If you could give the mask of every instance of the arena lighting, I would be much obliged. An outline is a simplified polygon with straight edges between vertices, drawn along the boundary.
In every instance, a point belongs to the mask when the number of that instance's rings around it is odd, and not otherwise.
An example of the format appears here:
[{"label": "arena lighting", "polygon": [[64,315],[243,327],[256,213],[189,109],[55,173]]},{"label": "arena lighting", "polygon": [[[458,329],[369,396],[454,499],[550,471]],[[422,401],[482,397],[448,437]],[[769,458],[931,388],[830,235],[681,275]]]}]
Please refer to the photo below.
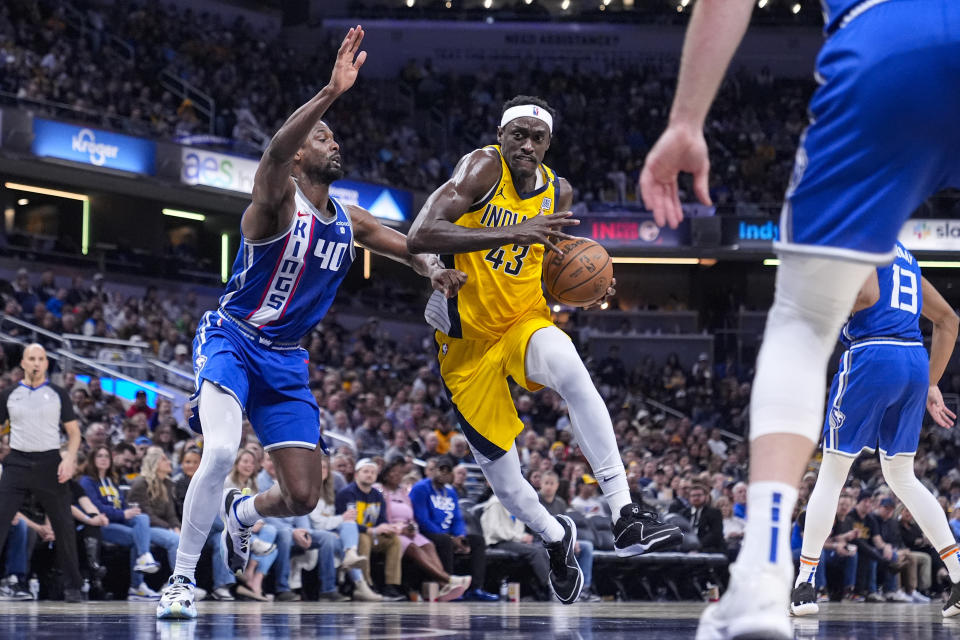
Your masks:
[{"label": "arena lighting", "polygon": [[20,206],[25,206],[29,204],[29,200],[26,198],[20,198],[22,199],[18,199],[17,204]]},{"label": "arena lighting", "polygon": [[567,11],[569,9],[570,5],[570,0],[564,0],[561,4],[561,8],[563,11]]},{"label": "arena lighting", "polygon": [[406,0],[406,3],[405,3],[408,8],[410,8],[414,7],[415,3],[415,0]]},{"label": "arena lighting", "polygon": [[561,307],[559,304],[555,304],[552,308],[553,312],[558,313],[561,311]]},{"label": "arena lighting", "polygon": [[796,15],[797,14],[801,11],[801,4],[797,3],[792,6],[792,13]]},{"label": "arena lighting", "polygon": [[524,0],[524,2],[527,6],[528,5],[532,4],[533,0]]},{"label": "arena lighting", "polygon": [[174,209],[164,208],[161,213],[166,216],[175,217],[199,221],[204,221],[206,216],[202,214]]},{"label": "arena lighting", "polygon": [[452,4],[451,0],[447,0],[445,3],[445,7],[448,9],[450,9],[452,8]]},{"label": "arena lighting", "polygon": [[87,255],[89,250],[90,222],[90,209],[89,196],[81,194],[10,182],[6,182],[3,187],[14,190],[53,196],[68,199],[77,200],[82,202],[82,225],[81,250],[83,255]]},{"label": "arena lighting", "polygon": [[492,6],[492,0],[484,0],[483,5],[485,9],[490,9]]},{"label": "arena lighting", "polygon": [[229,278],[229,237],[227,233],[221,233],[221,279],[222,283],[227,283]]},{"label": "arena lighting", "polygon": [[685,8],[686,7],[689,5],[690,0],[680,0],[680,5]]},{"label": "arena lighting", "polygon": [[697,258],[666,258],[644,257],[612,257],[613,264],[651,264],[674,265],[696,265],[701,264],[701,259]]},{"label": "arena lighting", "polygon": [[768,3],[768,0],[759,0],[758,5],[759,8],[762,9],[766,7]]},{"label": "arena lighting", "polygon": [[780,260],[778,259],[764,259],[763,261],[763,265],[766,266],[779,266],[780,264]]},{"label": "arena lighting", "polygon": [[604,301],[600,304],[600,308],[601,310],[605,310],[609,308],[609,302],[605,301]]}]

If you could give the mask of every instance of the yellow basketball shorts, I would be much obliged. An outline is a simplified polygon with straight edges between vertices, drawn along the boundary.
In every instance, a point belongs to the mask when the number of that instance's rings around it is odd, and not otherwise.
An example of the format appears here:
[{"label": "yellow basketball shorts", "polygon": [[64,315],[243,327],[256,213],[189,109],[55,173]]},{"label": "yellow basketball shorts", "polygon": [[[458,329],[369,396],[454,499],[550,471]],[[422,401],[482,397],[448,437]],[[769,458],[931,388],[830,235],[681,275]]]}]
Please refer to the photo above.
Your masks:
[{"label": "yellow basketball shorts", "polygon": [[527,390],[536,391],[543,386],[526,379],[525,356],[528,342],[534,331],[554,325],[549,317],[539,309],[521,318],[498,340],[494,341],[453,338],[439,331],[435,333],[441,375],[448,395],[453,403],[462,432],[474,449],[491,460],[498,459],[510,449],[524,426],[517,414],[507,381],[508,376]]}]

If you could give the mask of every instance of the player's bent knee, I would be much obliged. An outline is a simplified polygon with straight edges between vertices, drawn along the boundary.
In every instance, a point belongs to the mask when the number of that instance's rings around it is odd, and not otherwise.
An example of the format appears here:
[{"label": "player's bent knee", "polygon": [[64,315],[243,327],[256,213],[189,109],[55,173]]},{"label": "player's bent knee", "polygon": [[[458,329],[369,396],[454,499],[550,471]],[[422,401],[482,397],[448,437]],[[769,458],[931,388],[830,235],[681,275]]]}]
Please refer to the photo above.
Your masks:
[{"label": "player's bent knee", "polygon": [[311,487],[307,482],[302,482],[282,489],[282,494],[286,505],[293,514],[297,516],[306,515],[313,511],[317,504],[320,496],[318,488]]}]

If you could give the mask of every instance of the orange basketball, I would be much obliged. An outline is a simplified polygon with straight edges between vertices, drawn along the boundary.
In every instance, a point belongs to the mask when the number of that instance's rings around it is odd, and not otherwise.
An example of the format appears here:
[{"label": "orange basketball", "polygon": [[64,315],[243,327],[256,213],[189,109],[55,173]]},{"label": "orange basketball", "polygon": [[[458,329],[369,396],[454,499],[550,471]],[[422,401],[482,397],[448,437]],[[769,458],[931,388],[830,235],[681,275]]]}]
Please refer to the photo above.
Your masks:
[{"label": "orange basketball", "polygon": [[557,301],[566,305],[581,307],[590,306],[603,298],[612,282],[613,270],[611,258],[603,247],[595,241],[583,237],[571,240],[562,240],[555,243],[564,253],[562,257],[555,252],[549,251],[544,255],[543,274],[548,293]]}]

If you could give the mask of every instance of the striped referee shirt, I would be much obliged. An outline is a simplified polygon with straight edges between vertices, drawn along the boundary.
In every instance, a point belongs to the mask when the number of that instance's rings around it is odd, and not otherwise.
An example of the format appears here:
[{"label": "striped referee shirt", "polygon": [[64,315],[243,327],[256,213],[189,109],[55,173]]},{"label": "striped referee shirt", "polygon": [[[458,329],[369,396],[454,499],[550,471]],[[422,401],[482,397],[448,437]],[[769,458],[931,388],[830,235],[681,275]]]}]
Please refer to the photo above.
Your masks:
[{"label": "striped referee shirt", "polygon": [[71,399],[65,389],[47,381],[34,388],[21,381],[18,385],[0,391],[0,425],[10,423],[10,446],[12,450],[24,452],[41,452],[59,449],[61,442],[61,423],[71,421],[76,419]]}]

